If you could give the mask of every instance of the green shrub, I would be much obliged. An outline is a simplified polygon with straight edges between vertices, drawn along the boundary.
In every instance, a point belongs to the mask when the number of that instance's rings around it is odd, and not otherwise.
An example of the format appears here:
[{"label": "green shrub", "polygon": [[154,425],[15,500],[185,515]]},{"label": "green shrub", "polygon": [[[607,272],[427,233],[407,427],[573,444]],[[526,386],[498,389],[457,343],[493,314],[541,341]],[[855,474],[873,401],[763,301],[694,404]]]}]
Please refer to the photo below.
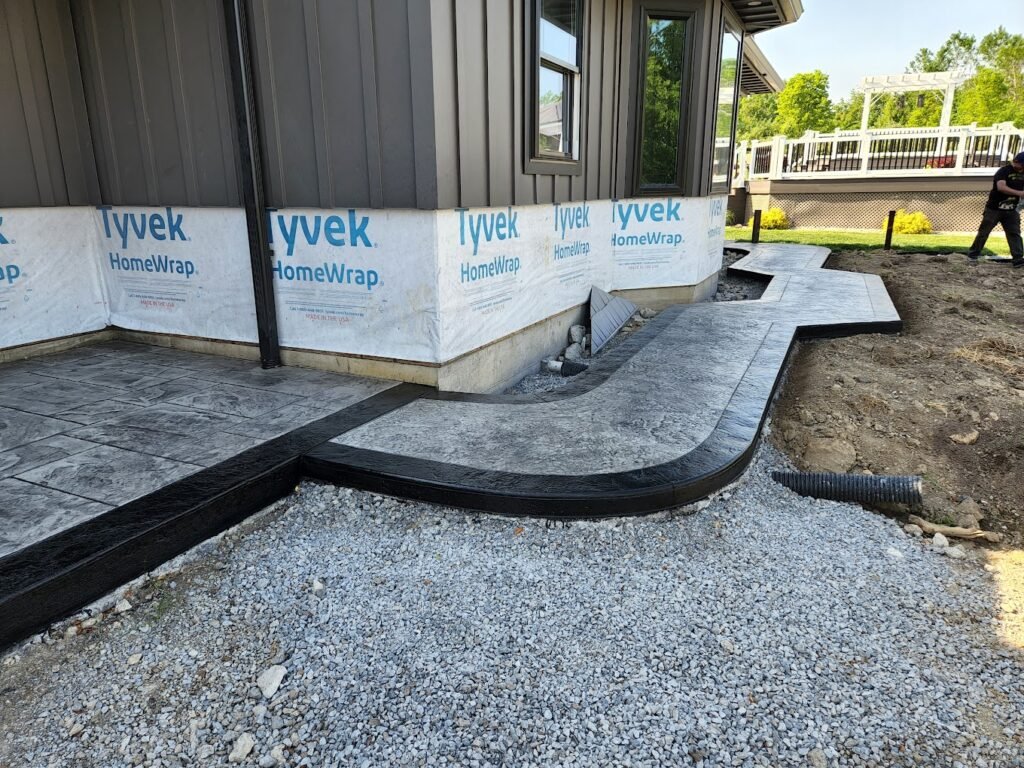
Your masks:
[{"label": "green shrub", "polygon": [[[786,214],[782,209],[773,207],[762,213],[761,222],[761,228],[767,230],[777,230],[788,229],[791,227],[791,223]],[[753,227],[753,217],[747,225]]]},{"label": "green shrub", "polygon": [[725,222],[726,226],[734,226],[736,218],[735,213],[732,209],[726,209]]},{"label": "green shrub", "polygon": [[[897,211],[894,224],[894,233],[901,234],[928,234],[932,233],[932,224],[926,215],[922,212],[908,212],[902,209]],[[883,231],[888,227],[888,216],[883,222]]]}]

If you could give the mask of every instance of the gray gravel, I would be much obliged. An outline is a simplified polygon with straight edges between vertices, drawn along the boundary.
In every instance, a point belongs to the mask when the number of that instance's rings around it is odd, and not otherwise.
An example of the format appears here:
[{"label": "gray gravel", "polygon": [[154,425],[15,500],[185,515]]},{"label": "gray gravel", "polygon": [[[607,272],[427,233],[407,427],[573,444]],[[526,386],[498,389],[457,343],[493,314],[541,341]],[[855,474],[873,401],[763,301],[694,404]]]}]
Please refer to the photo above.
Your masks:
[{"label": "gray gravel", "polygon": [[64,627],[2,659],[0,676],[0,766],[399,766],[403,765],[1024,766],[1024,657],[999,645],[993,585],[979,563],[937,556],[891,521],[849,505],[803,499],[772,483],[767,472],[784,460],[765,446],[744,480],[711,502],[652,517],[568,525],[482,516],[310,483],[257,519],[192,553],[161,576],[106,601],[129,600],[85,633],[64,640]]},{"label": "gray gravel", "polygon": [[[574,381],[577,377],[564,377],[559,373],[553,373],[541,368],[537,373],[531,374],[523,378],[507,390],[507,394],[527,395],[553,392],[565,387]],[[656,315],[652,314],[650,318],[644,318],[638,310],[626,324],[592,357],[587,350],[582,361],[586,363],[599,359],[620,344],[634,332],[645,326]]]},{"label": "gray gravel", "polygon": [[723,263],[719,273],[719,282],[713,301],[731,301],[754,300],[758,299],[763,295],[769,281],[732,275],[728,274],[728,268],[737,261],[746,256],[746,252],[725,249],[723,256]]}]

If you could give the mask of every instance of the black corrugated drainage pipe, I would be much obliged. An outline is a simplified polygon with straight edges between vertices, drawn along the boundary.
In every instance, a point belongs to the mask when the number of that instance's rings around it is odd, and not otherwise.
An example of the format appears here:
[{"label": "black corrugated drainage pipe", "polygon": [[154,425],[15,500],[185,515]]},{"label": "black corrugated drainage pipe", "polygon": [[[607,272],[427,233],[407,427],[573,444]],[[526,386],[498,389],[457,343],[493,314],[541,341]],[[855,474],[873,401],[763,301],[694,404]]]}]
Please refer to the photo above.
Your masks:
[{"label": "black corrugated drainage pipe", "polygon": [[900,503],[916,505],[921,503],[922,479],[916,476],[888,476],[863,474],[813,473],[789,471],[775,471],[771,474],[774,480],[801,495],[830,500],[869,503]]}]

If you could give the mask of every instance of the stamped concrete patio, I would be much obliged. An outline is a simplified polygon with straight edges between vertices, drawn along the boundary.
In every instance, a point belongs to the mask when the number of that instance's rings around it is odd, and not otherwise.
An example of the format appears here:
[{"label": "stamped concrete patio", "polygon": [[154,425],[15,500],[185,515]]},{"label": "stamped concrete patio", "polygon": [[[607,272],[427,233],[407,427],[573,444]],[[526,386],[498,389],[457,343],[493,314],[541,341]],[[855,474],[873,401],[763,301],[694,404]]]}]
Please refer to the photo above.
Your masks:
[{"label": "stamped concrete patio", "polygon": [[822,269],[829,251],[814,246],[755,246],[731,270],[772,280],[761,300],[675,306],[605,355],[566,389],[548,395],[498,396],[440,393],[424,387],[296,368],[262,370],[253,363],[124,342],[98,344],[0,367],[0,645],[20,638],[239,521],[292,490],[303,475],[394,495],[495,512],[550,517],[591,517],[645,513],[700,499],[735,479],[748,464],[792,344],[801,336],[898,331],[901,321],[879,277]]},{"label": "stamped concrete patio", "polygon": [[264,370],[250,362],[123,342],[109,342],[0,367],[0,558],[136,499],[390,387],[393,383],[295,368]]}]

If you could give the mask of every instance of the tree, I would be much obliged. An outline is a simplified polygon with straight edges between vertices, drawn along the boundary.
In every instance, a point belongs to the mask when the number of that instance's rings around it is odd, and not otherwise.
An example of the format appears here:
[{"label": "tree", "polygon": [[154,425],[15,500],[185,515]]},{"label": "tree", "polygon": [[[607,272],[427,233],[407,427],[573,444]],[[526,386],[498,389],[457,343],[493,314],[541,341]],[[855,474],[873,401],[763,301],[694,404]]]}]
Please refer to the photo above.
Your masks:
[{"label": "tree", "polygon": [[961,32],[955,32],[933,53],[930,49],[924,48],[920,49],[908,68],[908,72],[915,73],[961,70],[972,71],[977,64],[978,54],[976,47],[976,38]]},{"label": "tree", "polygon": [[790,137],[797,137],[809,130],[818,131],[830,131],[834,123],[832,104],[828,92],[828,76],[819,70],[808,73],[800,73],[789,79],[778,98],[777,130]]},{"label": "tree", "polygon": [[1024,111],[1024,34],[1009,34],[1001,25],[997,30],[983,37],[978,49],[981,59],[987,66],[1001,75],[1005,83],[1007,103],[1005,120],[1022,119],[1022,111]]},{"label": "tree", "polygon": [[[1024,114],[1024,36],[1010,33],[1002,26],[977,41],[975,37],[956,31],[934,52],[926,48],[920,50],[908,68],[909,72],[932,72],[956,70],[973,72],[973,76],[959,88],[954,107],[954,122],[962,124],[976,122],[984,126],[1006,121],[1021,121]],[[897,116],[892,109],[886,116],[887,124],[914,126],[938,124],[937,118],[931,119],[935,108],[927,98],[924,107]]]},{"label": "tree", "polygon": [[1015,110],[1010,95],[1009,88],[1002,74],[993,69],[981,67],[973,78],[962,87],[958,95],[956,110],[956,121],[961,124],[974,123],[985,126],[1019,118],[1019,110]]},{"label": "tree", "polygon": [[778,95],[773,93],[747,95],[740,100],[737,121],[737,139],[742,140],[765,140],[776,135],[775,125],[778,112]]}]

